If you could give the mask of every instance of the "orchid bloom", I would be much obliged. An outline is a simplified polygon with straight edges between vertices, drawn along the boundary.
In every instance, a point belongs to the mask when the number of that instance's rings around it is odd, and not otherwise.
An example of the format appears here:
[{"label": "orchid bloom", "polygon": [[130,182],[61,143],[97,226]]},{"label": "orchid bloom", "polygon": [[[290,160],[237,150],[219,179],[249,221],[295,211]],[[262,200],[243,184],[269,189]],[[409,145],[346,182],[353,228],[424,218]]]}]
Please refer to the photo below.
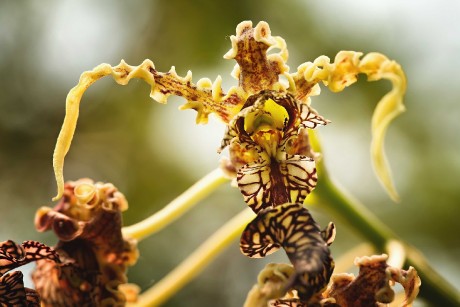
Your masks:
[{"label": "orchid bloom", "polygon": [[[352,51],[339,51],[333,62],[325,55],[299,66],[292,74],[287,66],[288,52],[284,38],[272,36],[268,23],[261,21],[254,28],[251,21],[243,21],[236,27],[236,36],[231,36],[232,47],[223,57],[237,62],[232,74],[239,82],[225,93],[221,86],[222,80],[219,75],[214,81],[204,78],[193,84],[191,71],[184,77],[178,76],[173,66],[169,72],[158,72],[151,60],[145,60],[140,66],[130,66],[123,61],[117,66],[102,64],[82,74],[79,83],[69,92],[66,102],[66,115],[54,151],[53,162],[58,190],[55,199],[64,198],[55,209],[40,209],[36,224],[39,230],[53,229],[62,241],[101,237],[106,239],[104,229],[99,229],[95,221],[107,219],[106,215],[113,212],[96,211],[89,214],[96,193],[87,193],[86,187],[82,188],[84,196],[81,202],[90,206],[77,207],[73,204],[63,178],[64,159],[70,147],[76,127],[82,95],[94,82],[105,76],[112,76],[117,83],[124,85],[134,78],[142,79],[151,86],[150,97],[161,103],[166,103],[170,95],[183,97],[187,101],[180,109],[193,109],[197,112],[196,123],[206,123],[211,112],[224,122],[227,128],[219,150],[229,147],[229,158],[222,168],[236,183],[246,203],[255,214],[255,218],[245,212],[238,216],[236,230],[252,219],[244,229],[240,242],[241,252],[250,257],[262,257],[280,248],[284,249],[293,266],[289,278],[272,298],[279,298],[287,293],[295,292],[300,303],[318,303],[333,273],[334,263],[328,246],[334,240],[335,228],[332,223],[322,231],[303,204],[318,182],[316,165],[319,155],[313,151],[310,141],[314,129],[329,122],[311,107],[311,97],[319,95],[321,84],[337,93],[357,81],[357,74],[366,74],[369,81],[389,79],[394,87],[378,104],[373,115],[371,153],[376,174],[393,200],[398,199],[383,148],[385,132],[389,124],[404,108],[402,101],[406,85],[405,76],[399,64],[378,53],[364,54]],[[117,296],[117,287],[124,281],[123,275],[126,265],[134,263],[135,246],[128,238],[139,239],[158,230],[167,223],[153,217],[145,223],[125,228],[120,233],[117,223],[115,241],[108,245],[102,255],[96,254],[95,258],[102,267],[106,266],[109,254],[117,259],[119,277],[112,288],[114,295],[107,294],[104,298],[122,301],[124,297]],[[186,192],[179,202],[167,206],[157,216],[173,219],[196,199]],[[158,287],[146,292],[140,305],[161,304],[164,284],[159,283]],[[217,236],[204,243],[203,258],[208,258],[222,248],[221,237]],[[233,220],[222,227],[226,242],[236,233]],[[177,284],[184,283],[182,270],[165,278],[167,285],[170,280],[180,279]],[[201,266],[202,262],[193,253],[189,262]],[[94,299],[100,299],[104,292],[94,291]],[[218,181],[212,177],[206,184],[213,185]],[[120,218],[118,210],[113,217],[118,224]],[[125,251],[122,242],[127,245],[128,255],[122,256]],[[183,266],[190,272],[197,269]],[[108,252],[113,247],[117,247],[115,252]],[[200,184],[197,193],[203,192]],[[282,76],[288,83],[281,82]]]},{"label": "orchid bloom", "polygon": [[[58,188],[56,199],[61,198],[63,191],[63,171],[64,159],[69,149],[76,128],[81,98],[89,86],[102,77],[111,75],[117,83],[124,85],[134,78],[144,79],[151,87],[150,97],[164,104],[170,95],[184,97],[187,101],[180,109],[193,109],[197,111],[196,123],[206,123],[211,112],[229,126],[230,136],[235,127],[235,116],[245,108],[250,106],[248,102],[260,102],[262,109],[272,115],[262,116],[263,120],[271,118],[269,122],[259,122],[245,123],[251,132],[256,132],[252,140],[261,145],[262,139],[254,140],[256,136],[262,133],[264,137],[277,138],[272,132],[292,127],[292,123],[301,120],[296,128],[306,127],[313,128],[317,125],[327,123],[324,119],[318,116],[310,107],[311,97],[320,94],[320,82],[336,93],[355,82],[359,73],[367,74],[369,80],[389,79],[394,87],[378,104],[372,120],[372,130],[373,138],[371,146],[372,158],[377,175],[393,199],[398,198],[385,157],[383,149],[384,135],[391,120],[404,110],[402,99],[405,92],[406,83],[404,74],[399,64],[378,53],[369,53],[361,59],[362,53],[350,51],[340,51],[332,64],[327,56],[321,56],[312,62],[307,62],[299,66],[296,72],[290,73],[287,65],[288,53],[284,39],[272,35],[268,23],[261,21],[253,29],[251,21],[243,21],[237,27],[235,36],[231,36],[232,47],[223,58],[234,59],[237,63],[232,74],[238,81],[238,85],[234,86],[224,93],[221,86],[222,80],[219,75],[214,82],[206,78],[200,79],[196,84],[192,83],[192,72],[183,77],[178,76],[173,66],[167,73],[157,71],[152,61],[146,60],[137,67],[130,66],[123,61],[115,67],[103,63],[90,71],[83,73],[78,84],[69,92],[66,102],[66,114],[54,153],[53,162]],[[311,176],[315,166],[308,159],[296,157],[294,164],[299,165]],[[282,111],[288,106],[276,106],[282,99],[295,101],[294,109]],[[258,99],[267,92],[271,93],[273,102],[267,103]],[[299,194],[305,196],[312,187],[308,185],[296,190]],[[302,112],[310,112],[314,118],[301,117]],[[284,76],[288,81],[287,86],[280,82],[280,76]],[[290,127],[282,127],[284,123],[285,118],[289,123]],[[289,134],[274,143],[285,141]],[[273,112],[279,112],[276,117],[272,119]],[[297,114],[287,113],[297,109]],[[299,130],[293,134],[303,134]],[[280,51],[266,53],[275,49]],[[280,157],[287,160],[291,157]],[[247,158],[254,161],[254,157]]]}]

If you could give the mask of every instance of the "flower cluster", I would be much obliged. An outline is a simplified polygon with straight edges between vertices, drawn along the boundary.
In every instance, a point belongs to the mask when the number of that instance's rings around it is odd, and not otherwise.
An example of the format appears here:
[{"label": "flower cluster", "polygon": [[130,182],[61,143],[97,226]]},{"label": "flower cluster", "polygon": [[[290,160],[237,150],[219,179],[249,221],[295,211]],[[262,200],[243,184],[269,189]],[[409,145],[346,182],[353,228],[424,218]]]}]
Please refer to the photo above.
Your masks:
[{"label": "flower cluster", "polygon": [[[420,280],[413,268],[405,271],[386,265],[386,255],[359,259],[360,273],[357,278],[347,275],[332,275],[335,264],[328,246],[334,241],[336,231],[333,222],[322,231],[303,204],[318,182],[317,162],[319,158],[310,141],[316,127],[330,123],[311,107],[311,97],[320,94],[320,83],[337,92],[356,82],[358,73],[366,74],[369,80],[389,79],[394,87],[379,103],[373,116],[371,153],[377,176],[393,199],[397,198],[383,150],[383,140],[386,129],[393,118],[404,110],[402,99],[405,89],[405,77],[399,65],[378,53],[370,53],[361,59],[361,52],[339,51],[332,64],[329,58],[323,56],[299,66],[296,72],[290,73],[287,65],[288,53],[284,39],[272,36],[267,22],[260,22],[254,28],[249,20],[237,25],[236,36],[231,36],[232,48],[224,57],[237,62],[232,74],[239,82],[226,93],[222,91],[220,75],[214,82],[203,78],[194,85],[190,71],[185,77],[178,76],[173,68],[167,73],[158,72],[149,59],[135,68],[123,62],[114,67],[104,63],[91,71],[83,73],[77,86],[70,91],[66,103],[66,116],[56,144],[53,160],[60,202],[53,208],[41,207],[36,214],[35,225],[39,231],[53,230],[59,241],[54,250],[35,242],[26,242],[21,246],[9,241],[0,244],[0,304],[2,297],[38,305],[38,292],[43,305],[101,305],[120,306],[137,297],[137,287],[127,284],[126,268],[136,262],[138,255],[136,240],[163,227],[164,223],[155,218],[122,230],[122,212],[128,208],[123,195],[111,184],[96,183],[87,179],[64,184],[63,167],[76,127],[81,97],[89,86],[102,77],[110,75],[120,84],[126,84],[133,78],[141,78],[151,86],[151,97],[164,104],[171,94],[187,99],[182,108],[197,110],[197,123],[206,123],[209,114],[215,113],[227,126],[219,151],[229,147],[229,158],[221,165],[222,169],[237,185],[246,203],[257,216],[241,227],[240,249],[244,255],[254,258],[263,257],[280,249],[284,250],[291,264],[271,264],[260,274],[258,284],[249,293],[246,306],[310,306],[315,304],[342,306],[372,305],[392,301],[390,282],[399,281],[406,290],[407,302],[411,303],[417,294]],[[20,272],[4,273],[29,261],[37,261],[37,267],[33,274],[36,292],[23,288]],[[175,218],[180,210],[168,207],[157,216]],[[282,75],[288,83],[280,82]]]}]

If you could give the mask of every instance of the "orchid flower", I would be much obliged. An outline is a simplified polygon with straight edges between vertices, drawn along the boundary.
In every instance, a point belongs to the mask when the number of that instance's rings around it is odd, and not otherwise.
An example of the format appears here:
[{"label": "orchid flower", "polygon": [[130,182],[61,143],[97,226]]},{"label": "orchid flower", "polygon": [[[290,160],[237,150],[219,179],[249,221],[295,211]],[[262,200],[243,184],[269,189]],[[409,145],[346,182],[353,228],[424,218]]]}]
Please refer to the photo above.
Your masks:
[{"label": "orchid flower", "polygon": [[[123,61],[118,65],[102,64],[82,74],[78,83],[69,93],[66,100],[66,113],[53,156],[53,164],[57,185],[57,194],[54,200],[61,200],[54,208],[42,207],[37,212],[35,224],[39,231],[53,230],[60,242],[39,261],[33,277],[43,305],[83,303],[108,305],[159,306],[195,276],[234,239],[240,235],[240,249],[244,255],[254,258],[263,257],[279,249],[284,249],[291,264],[272,264],[260,273],[258,283],[250,292],[245,306],[304,306],[313,304],[351,306],[358,302],[386,303],[392,300],[390,282],[400,282],[405,289],[406,305],[410,305],[418,293],[420,279],[413,266],[406,271],[400,268],[404,263],[415,264],[427,281],[428,289],[443,292],[435,285],[438,278],[415,250],[398,239],[390,230],[358,203],[339,190],[326,173],[315,128],[330,123],[312,107],[312,97],[319,95],[321,84],[336,93],[356,82],[358,74],[365,74],[369,81],[389,79],[394,88],[379,101],[372,117],[371,130],[372,136],[371,155],[376,175],[393,200],[398,199],[384,151],[384,136],[391,121],[404,110],[403,99],[406,87],[405,75],[399,64],[379,53],[364,54],[352,51],[340,51],[332,62],[326,55],[301,65],[292,74],[287,64],[288,52],[284,38],[272,35],[268,24],[262,21],[255,26],[249,21],[243,21],[236,27],[236,35],[231,36],[232,47],[223,57],[237,61],[232,74],[239,82],[224,93],[220,75],[213,81],[205,77],[193,84],[190,70],[185,77],[177,76],[174,66],[169,72],[158,72],[152,61],[146,60],[138,66],[131,66]],[[206,123],[210,114],[216,115],[227,127],[218,151],[229,148],[229,157],[222,162],[219,168],[206,176],[154,215],[136,224],[122,227],[122,212],[127,209],[127,200],[112,184],[95,183],[88,179],[64,183],[64,161],[75,133],[82,96],[93,83],[106,76],[111,76],[118,84],[125,85],[133,78],[142,79],[151,86],[150,97],[164,104],[172,94],[186,99],[181,109],[195,109],[197,123]],[[134,265],[138,257],[137,242],[167,226],[229,178],[235,183],[248,207],[226,223],[165,277],[138,296],[139,287],[127,283],[126,271],[128,266]],[[360,258],[354,262],[361,268],[358,277],[333,273],[335,262],[328,247],[335,239],[335,227],[332,222],[322,231],[305,205],[313,203],[323,204],[339,217],[346,219],[379,249],[389,250],[390,258],[384,255]],[[0,274],[7,272],[11,263],[22,264],[5,258],[0,257]],[[0,255],[7,255],[11,243],[0,245]],[[1,285],[9,285],[11,275],[0,275]],[[19,284],[21,300],[27,299],[23,287]]]}]

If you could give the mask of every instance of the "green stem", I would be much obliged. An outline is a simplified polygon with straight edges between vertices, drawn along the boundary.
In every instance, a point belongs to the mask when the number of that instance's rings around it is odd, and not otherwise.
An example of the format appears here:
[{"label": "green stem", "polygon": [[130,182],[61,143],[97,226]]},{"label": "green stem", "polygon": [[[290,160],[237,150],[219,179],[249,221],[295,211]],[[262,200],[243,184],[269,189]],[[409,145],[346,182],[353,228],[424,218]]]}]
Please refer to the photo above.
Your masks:
[{"label": "green stem", "polygon": [[133,225],[129,226],[123,227],[122,231],[124,236],[140,240],[159,231],[171,223],[207,196],[219,186],[228,181],[221,170],[219,168],[214,170],[201,179],[180,195],[170,203],[164,207],[159,211],[151,216]]},{"label": "green stem", "polygon": [[157,306],[162,304],[167,300],[192,279],[196,276],[231,243],[240,235],[248,223],[254,218],[255,214],[248,207],[234,217],[220,228],[180,264],[176,267],[166,276],[153,286],[141,294],[136,304],[137,307]]},{"label": "green stem", "polygon": [[429,301],[436,306],[460,306],[460,300],[458,291],[435,270],[429,264],[421,252],[414,247],[404,242],[369,210],[363,205],[355,199],[350,196],[341,188],[339,188],[327,174],[324,166],[322,166],[320,179],[315,191],[316,195],[322,206],[326,210],[333,216],[340,219],[347,224],[359,234],[372,243],[376,249],[384,252],[388,243],[395,240],[401,242],[405,249],[406,255],[405,265],[414,267],[417,271],[422,281],[420,296]]}]

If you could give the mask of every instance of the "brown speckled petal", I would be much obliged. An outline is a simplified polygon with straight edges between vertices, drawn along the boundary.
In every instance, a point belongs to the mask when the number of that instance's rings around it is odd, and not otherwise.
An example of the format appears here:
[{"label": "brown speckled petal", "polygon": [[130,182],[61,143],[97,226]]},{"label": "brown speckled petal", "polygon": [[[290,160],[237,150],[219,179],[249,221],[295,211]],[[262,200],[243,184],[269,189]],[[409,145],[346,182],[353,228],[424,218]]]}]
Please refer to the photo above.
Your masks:
[{"label": "brown speckled petal", "polygon": [[299,204],[288,204],[277,206],[277,207],[260,212],[256,218],[248,225],[244,231],[240,241],[240,248],[243,254],[255,258],[264,257],[269,254],[282,247],[285,251],[287,255],[294,267],[295,273],[291,280],[289,287],[297,290],[300,300],[307,301],[314,299],[326,287],[333,270],[334,264],[330,252],[318,226],[311,216],[308,210]]}]

